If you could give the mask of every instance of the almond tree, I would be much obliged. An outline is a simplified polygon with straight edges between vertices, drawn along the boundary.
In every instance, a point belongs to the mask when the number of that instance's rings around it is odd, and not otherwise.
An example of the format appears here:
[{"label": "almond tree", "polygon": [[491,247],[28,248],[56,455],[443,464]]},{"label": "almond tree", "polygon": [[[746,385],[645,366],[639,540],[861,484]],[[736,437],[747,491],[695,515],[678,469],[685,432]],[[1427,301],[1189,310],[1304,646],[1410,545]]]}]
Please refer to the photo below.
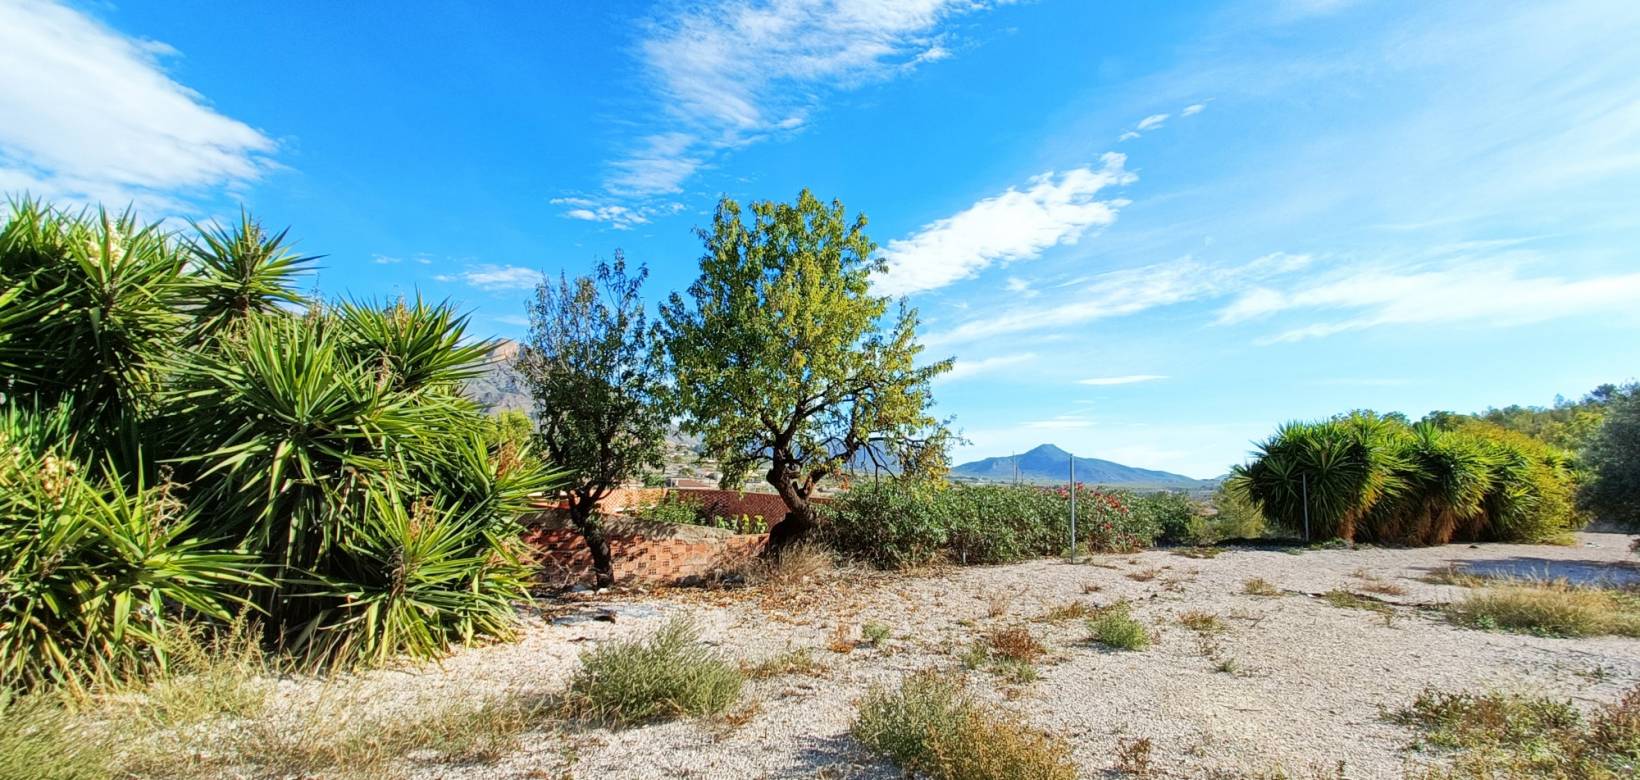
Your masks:
[{"label": "almond tree", "polygon": [[812,495],[822,481],[865,463],[905,474],[943,469],[949,430],[929,414],[931,380],[952,367],[949,359],[918,366],[917,314],[903,303],[885,328],[889,299],[871,294],[870,274],[884,267],[859,215],[850,223],[840,202],[824,204],[804,189],[794,204],[759,202],[751,204],[751,224],[744,222],[739,204],[726,198],[720,202],[710,231],[699,231],[706,248],[699,277],[683,295],[674,294],[661,310],[664,345],[675,377],[675,392],[685,431],[702,435],[707,452],[721,461],[724,487],[738,486],[754,469],[765,468],[764,478],[784,500],[788,515],[772,529],[771,548],[777,550],[807,534],[817,522]]},{"label": "almond tree", "polygon": [[593,276],[540,282],[529,305],[530,337],[519,353],[517,365],[534,399],[538,443],[550,463],[573,474],[567,487],[570,519],[591,552],[598,587],[613,584],[613,560],[595,508],[611,491],[646,468],[659,468],[668,420],[659,400],[666,379],[661,362],[653,357],[651,332],[639,292],[648,270],[641,266],[629,276],[623,255],[617,251],[613,264],[600,262]]}]

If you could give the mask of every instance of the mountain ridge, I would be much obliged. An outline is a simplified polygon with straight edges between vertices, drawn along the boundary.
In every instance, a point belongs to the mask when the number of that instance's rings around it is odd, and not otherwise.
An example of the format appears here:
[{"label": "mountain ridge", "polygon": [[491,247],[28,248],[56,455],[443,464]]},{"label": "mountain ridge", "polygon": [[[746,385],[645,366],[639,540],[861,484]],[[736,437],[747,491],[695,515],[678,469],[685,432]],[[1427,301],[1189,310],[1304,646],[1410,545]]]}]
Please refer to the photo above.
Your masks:
[{"label": "mountain ridge", "polygon": [[1076,465],[1076,481],[1080,483],[1124,487],[1138,487],[1185,490],[1207,489],[1216,485],[1217,480],[1193,478],[1172,472],[1136,467],[1098,458],[1075,456],[1054,444],[1044,443],[1020,455],[986,458],[957,465],[951,471],[952,476],[979,481],[1004,482],[1020,481],[1034,483],[1063,484],[1069,479],[1069,461],[1074,456]]}]

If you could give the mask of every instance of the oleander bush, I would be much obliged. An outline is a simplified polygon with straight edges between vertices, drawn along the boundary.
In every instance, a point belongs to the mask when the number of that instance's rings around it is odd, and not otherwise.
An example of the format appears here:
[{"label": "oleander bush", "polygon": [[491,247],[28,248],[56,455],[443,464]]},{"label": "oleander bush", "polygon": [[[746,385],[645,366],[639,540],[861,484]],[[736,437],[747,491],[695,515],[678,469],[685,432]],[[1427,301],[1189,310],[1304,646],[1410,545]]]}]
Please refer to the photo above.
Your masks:
[{"label": "oleander bush", "polygon": [[[858,484],[830,505],[820,531],[825,542],[840,552],[882,568],[901,568],[945,560],[966,564],[995,564],[1066,553],[1069,543],[1069,490],[1029,486],[944,484],[912,480],[886,480],[870,484]],[[1139,515],[1130,509],[1133,498],[1127,493],[1100,491],[1077,486],[1078,546],[1093,551],[1132,551],[1152,545],[1161,530],[1152,517]]]},{"label": "oleander bush", "polygon": [[294,288],[309,262],[246,215],[229,227],[196,227],[189,236],[102,212],[73,212],[22,199],[0,217],[0,645],[0,685],[28,686],[167,660],[156,638],[174,621],[224,621],[249,609],[271,645],[329,661],[379,660],[397,654],[435,655],[452,643],[508,634],[530,574],[513,524],[531,494],[548,488],[553,475],[524,448],[502,436],[460,389],[493,345],[468,338],[466,318],[442,302],[308,302]]}]

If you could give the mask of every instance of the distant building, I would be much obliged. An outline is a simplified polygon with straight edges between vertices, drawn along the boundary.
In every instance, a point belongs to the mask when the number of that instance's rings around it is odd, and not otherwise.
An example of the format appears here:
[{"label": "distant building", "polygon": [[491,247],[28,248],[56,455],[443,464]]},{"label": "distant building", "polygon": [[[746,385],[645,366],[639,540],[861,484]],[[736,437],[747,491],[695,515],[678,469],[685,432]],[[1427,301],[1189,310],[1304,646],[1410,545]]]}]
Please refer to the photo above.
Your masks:
[{"label": "distant building", "polygon": [[671,477],[666,479],[666,487],[670,488],[714,490],[718,488],[718,483],[710,480],[690,478]]}]

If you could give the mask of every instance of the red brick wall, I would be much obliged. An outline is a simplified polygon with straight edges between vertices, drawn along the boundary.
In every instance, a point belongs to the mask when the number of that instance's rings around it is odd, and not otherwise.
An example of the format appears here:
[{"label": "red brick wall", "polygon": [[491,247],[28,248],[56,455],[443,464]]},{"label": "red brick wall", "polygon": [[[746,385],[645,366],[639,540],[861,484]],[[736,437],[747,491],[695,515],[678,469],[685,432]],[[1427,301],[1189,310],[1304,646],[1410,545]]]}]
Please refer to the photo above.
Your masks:
[{"label": "red brick wall", "polygon": [[[617,583],[670,583],[690,577],[705,576],[716,570],[728,568],[760,553],[767,542],[767,534],[734,535],[729,534],[703,539],[679,539],[653,538],[632,534],[610,534],[609,539]],[[592,562],[584,542],[574,530],[559,528],[540,528],[528,532],[524,538],[541,552],[543,576],[549,584],[562,585],[592,582]]]},{"label": "red brick wall", "polygon": [[[771,525],[783,518],[787,512],[784,503],[777,494],[726,490],[686,488],[620,488],[613,491],[598,504],[597,511],[606,514],[629,512],[660,501],[669,494],[687,497],[700,503],[713,515],[737,516],[742,515],[763,516],[765,522]],[[830,499],[817,497],[811,500],[817,503],[826,503]]]}]

